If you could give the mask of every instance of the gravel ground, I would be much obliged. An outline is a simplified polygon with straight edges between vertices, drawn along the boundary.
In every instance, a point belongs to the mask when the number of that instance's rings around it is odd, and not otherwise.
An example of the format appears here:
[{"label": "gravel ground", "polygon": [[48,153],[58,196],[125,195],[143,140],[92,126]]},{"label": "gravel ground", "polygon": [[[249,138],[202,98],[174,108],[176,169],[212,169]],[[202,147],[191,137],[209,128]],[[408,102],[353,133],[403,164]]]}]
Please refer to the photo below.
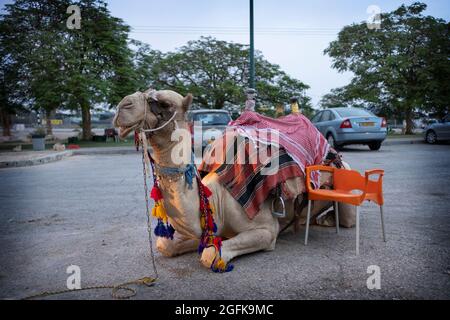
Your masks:
[{"label": "gravel ground", "polygon": [[[385,214],[388,242],[382,242],[378,208],[373,204],[365,204],[362,209],[361,228],[361,255],[355,256],[355,229],[342,229],[339,235],[335,234],[334,228],[312,227],[308,247],[303,245],[304,229],[297,234],[285,233],[279,237],[275,251],[250,254],[234,260],[235,271],[225,274],[215,274],[201,267],[196,252],[175,258],[165,258],[156,253],[156,263],[161,277],[153,288],[138,287],[137,299],[433,299],[450,299],[450,149],[448,145],[413,144],[382,147],[379,152],[371,152],[365,147],[354,147],[343,150],[344,159],[359,170],[379,167],[385,169]],[[81,286],[109,283],[114,284],[151,274],[151,265],[147,239],[142,182],[142,169],[139,155],[124,155],[72,156],[61,161],[32,167],[0,169],[0,257],[0,299],[17,299],[46,290],[65,289],[68,275],[65,269],[70,265],[78,265],[81,269]],[[110,290],[96,290],[58,295],[50,299],[110,299]],[[381,271],[381,290],[369,290],[366,285],[369,265],[378,265]]]}]

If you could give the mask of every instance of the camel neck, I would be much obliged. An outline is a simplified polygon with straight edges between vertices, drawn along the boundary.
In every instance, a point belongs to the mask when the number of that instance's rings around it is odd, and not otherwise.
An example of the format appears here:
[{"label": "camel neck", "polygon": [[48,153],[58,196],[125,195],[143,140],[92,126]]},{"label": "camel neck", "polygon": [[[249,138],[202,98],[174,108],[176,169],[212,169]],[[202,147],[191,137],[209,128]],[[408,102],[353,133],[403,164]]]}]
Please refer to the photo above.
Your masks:
[{"label": "camel neck", "polygon": [[192,189],[190,189],[183,175],[161,175],[159,178],[159,185],[164,199],[164,203],[169,220],[177,232],[186,237],[200,236],[202,232],[200,224],[200,217],[198,187],[197,181],[194,177],[192,185]]}]

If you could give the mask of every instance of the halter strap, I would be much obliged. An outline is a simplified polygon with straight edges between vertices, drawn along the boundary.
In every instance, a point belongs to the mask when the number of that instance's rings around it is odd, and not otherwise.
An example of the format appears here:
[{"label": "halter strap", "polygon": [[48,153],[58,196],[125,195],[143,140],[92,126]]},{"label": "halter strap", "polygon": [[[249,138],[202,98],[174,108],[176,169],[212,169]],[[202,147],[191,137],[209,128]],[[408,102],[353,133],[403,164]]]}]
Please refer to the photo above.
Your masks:
[{"label": "halter strap", "polygon": [[[148,94],[144,93],[142,93],[144,100],[144,117],[139,127],[139,131],[147,133],[148,132],[153,132],[158,131],[162,129],[168,125],[168,124],[174,120],[177,114],[176,110],[174,113],[169,120],[167,120],[164,124],[159,127],[151,129],[143,129],[146,120],[147,110],[149,106],[150,107],[148,102],[147,97],[149,97],[156,101],[158,101],[157,97],[156,96],[156,90],[151,90]],[[148,103],[148,107],[147,106]]]}]

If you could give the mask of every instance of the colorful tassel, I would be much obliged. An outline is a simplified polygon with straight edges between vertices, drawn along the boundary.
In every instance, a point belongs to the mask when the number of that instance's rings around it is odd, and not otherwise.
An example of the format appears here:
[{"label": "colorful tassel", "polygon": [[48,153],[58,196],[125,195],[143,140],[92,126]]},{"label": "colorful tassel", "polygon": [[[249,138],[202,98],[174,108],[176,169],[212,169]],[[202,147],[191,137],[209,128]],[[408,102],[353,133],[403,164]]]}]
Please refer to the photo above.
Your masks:
[{"label": "colorful tassel", "polygon": [[158,186],[154,185],[151,191],[150,196],[154,201],[159,201],[163,199],[162,193]]},{"label": "colorful tassel", "polygon": [[224,260],[221,258],[220,258],[211,265],[211,269],[213,272],[220,273],[229,272],[233,270],[234,266],[230,264],[226,264]]},{"label": "colorful tassel", "polygon": [[168,222],[168,216],[164,206],[162,193],[158,185],[158,181],[155,174],[155,170],[154,161],[152,157],[148,153],[152,169],[153,179],[153,187],[150,193],[150,197],[155,201],[155,205],[152,209],[152,214],[157,220],[157,225],[154,230],[154,234],[159,237],[167,238],[173,240],[175,230],[172,225]]},{"label": "colorful tassel", "polygon": [[157,226],[155,227],[154,234],[159,237],[167,238],[173,240],[173,236],[175,232],[175,230],[169,223],[165,223],[160,219],[158,219]]},{"label": "colorful tassel", "polygon": [[233,269],[233,265],[224,263],[226,262],[221,258],[221,251],[222,241],[221,237],[215,235],[217,231],[217,226],[214,220],[213,216],[214,212],[212,207],[208,199],[212,194],[211,190],[203,184],[198,176],[197,181],[199,190],[200,202],[200,212],[201,214],[200,221],[202,229],[203,230],[198,249],[199,254],[201,254],[205,248],[212,246],[216,249],[217,254],[216,258],[211,265],[211,270],[215,272],[228,272]]},{"label": "colorful tassel", "polygon": [[[193,167],[191,179],[196,176],[199,191],[200,203],[200,222],[202,230],[202,234],[198,249],[198,253],[201,254],[205,248],[212,246],[216,249],[217,255],[211,266],[211,270],[218,273],[233,271],[233,265],[224,263],[226,262],[221,257],[221,251],[222,241],[221,237],[216,236],[217,226],[214,220],[214,208],[210,204],[208,198],[212,196],[212,193],[210,189],[202,183],[200,177],[195,174],[195,167]],[[164,206],[162,193],[158,185],[158,181],[155,172],[155,168],[154,161],[149,153],[150,162],[152,167],[153,179],[153,187],[150,193],[150,197],[156,202],[152,210],[152,214],[157,220],[157,225],[153,233],[157,236],[172,239],[175,232],[175,230],[168,222],[168,217]],[[189,178],[187,174],[185,178]],[[188,183],[193,181],[187,181]]]}]

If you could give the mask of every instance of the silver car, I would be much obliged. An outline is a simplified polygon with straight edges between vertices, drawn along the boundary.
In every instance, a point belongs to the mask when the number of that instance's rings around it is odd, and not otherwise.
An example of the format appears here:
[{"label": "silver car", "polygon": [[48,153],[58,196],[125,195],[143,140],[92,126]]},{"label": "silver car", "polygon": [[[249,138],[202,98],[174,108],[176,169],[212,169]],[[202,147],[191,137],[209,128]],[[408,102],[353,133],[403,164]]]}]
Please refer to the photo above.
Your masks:
[{"label": "silver car", "polygon": [[437,121],[428,125],[424,130],[424,133],[425,141],[430,144],[433,144],[439,141],[448,140],[450,140],[450,115],[445,116],[442,121]]},{"label": "silver car", "polygon": [[188,122],[192,137],[192,142],[193,146],[201,144],[203,150],[207,146],[209,142],[221,136],[225,130],[229,122],[232,120],[229,112],[225,110],[207,109],[202,109],[198,110],[194,110],[188,111],[186,117]]},{"label": "silver car", "polygon": [[332,108],[319,111],[311,120],[317,128],[326,138],[331,146],[337,149],[345,145],[354,144],[363,144],[368,145],[371,150],[379,150],[383,141],[387,138],[387,123],[384,118],[375,116],[371,111],[359,108],[351,108],[343,107],[341,108]]}]

